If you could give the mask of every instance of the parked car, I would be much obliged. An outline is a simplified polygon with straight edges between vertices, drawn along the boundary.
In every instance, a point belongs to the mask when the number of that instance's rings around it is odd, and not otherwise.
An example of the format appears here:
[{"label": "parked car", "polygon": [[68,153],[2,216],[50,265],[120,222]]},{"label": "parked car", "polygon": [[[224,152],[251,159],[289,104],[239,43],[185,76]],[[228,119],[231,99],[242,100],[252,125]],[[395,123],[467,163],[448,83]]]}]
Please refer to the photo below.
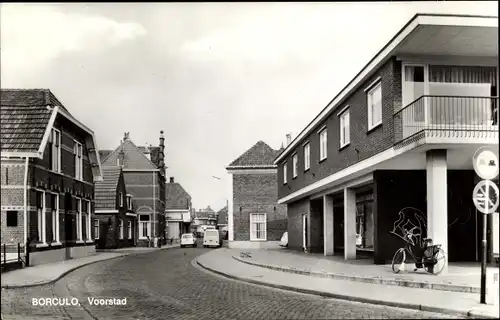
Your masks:
[{"label": "parked car", "polygon": [[196,236],[191,233],[185,233],[187,234],[182,234],[180,243],[180,247],[183,248],[187,246],[196,247],[197,247],[197,241]]},{"label": "parked car", "polygon": [[281,238],[279,245],[282,247],[288,247],[288,232],[284,232],[284,233]]},{"label": "parked car", "polygon": [[222,245],[222,240],[219,233],[219,230],[209,229],[207,229],[204,233],[203,242],[203,246],[206,247],[221,247]]}]

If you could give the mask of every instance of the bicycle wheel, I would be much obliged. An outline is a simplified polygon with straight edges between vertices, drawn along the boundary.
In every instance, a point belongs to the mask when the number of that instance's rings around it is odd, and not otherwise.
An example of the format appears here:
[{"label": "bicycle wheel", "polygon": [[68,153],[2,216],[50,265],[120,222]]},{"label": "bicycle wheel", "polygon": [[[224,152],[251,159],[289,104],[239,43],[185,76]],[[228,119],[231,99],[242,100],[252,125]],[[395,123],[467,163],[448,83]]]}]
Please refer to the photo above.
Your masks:
[{"label": "bicycle wheel", "polygon": [[436,275],[440,274],[443,270],[445,265],[445,255],[444,251],[440,248],[439,248],[438,252],[434,254],[434,256],[432,260],[432,263],[424,263],[424,267],[427,272]]},{"label": "bicycle wheel", "polygon": [[400,272],[402,268],[401,268],[404,263],[405,259],[405,249],[403,248],[399,248],[395,253],[393,257],[392,264],[392,269],[394,273],[398,273]]}]

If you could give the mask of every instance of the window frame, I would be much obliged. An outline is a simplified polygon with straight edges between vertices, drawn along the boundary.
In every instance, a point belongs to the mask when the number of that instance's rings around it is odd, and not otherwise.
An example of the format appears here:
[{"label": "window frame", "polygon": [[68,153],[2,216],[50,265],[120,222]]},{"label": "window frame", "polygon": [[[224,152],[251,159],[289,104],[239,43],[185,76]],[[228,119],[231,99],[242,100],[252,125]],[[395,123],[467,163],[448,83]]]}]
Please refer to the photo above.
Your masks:
[{"label": "window frame", "polygon": [[83,242],[83,225],[82,221],[83,217],[82,210],[83,203],[81,198],[76,198],[77,204],[77,242]]},{"label": "window frame", "polygon": [[[7,210],[6,213],[6,227],[10,228],[11,227],[19,227],[18,211],[16,210]],[[10,225],[9,223],[13,218],[8,219],[10,218],[8,217],[15,213],[15,225]]]},{"label": "window frame", "polygon": [[128,239],[132,239],[132,221],[129,220],[127,224],[128,230]]},{"label": "window frame", "polygon": [[93,225],[94,231],[94,239],[99,239],[100,225],[100,220],[98,219],[93,219],[94,223]]},{"label": "window frame", "polygon": [[74,147],[75,167],[75,179],[79,180],[83,180],[83,144],[75,140],[74,141]]},{"label": "window frame", "polygon": [[[147,236],[151,234],[151,216],[148,214],[141,214],[138,216],[139,228],[138,239],[147,239]],[[146,225],[147,233],[148,233],[145,237],[143,233],[144,229],[144,225]],[[142,221],[140,217],[143,216],[148,217],[148,220]]]},{"label": "window frame", "polygon": [[[324,127],[318,132],[319,136],[319,160],[320,162],[326,159],[327,159],[328,153],[328,131],[326,127]],[[325,140],[323,143],[323,139]]]},{"label": "window frame", "polygon": [[91,201],[89,200],[85,200],[87,203],[87,219],[86,223],[87,229],[87,238],[86,240],[92,241],[92,237],[91,230],[92,232],[91,225],[92,218],[91,209]]},{"label": "window frame", "polygon": [[306,143],[305,143],[303,147],[304,151],[304,171],[306,171],[310,169],[310,143],[308,142]]},{"label": "window frame", "polygon": [[119,237],[120,239],[124,239],[124,226],[123,219],[119,219]]},{"label": "window frame", "polygon": [[[36,190],[37,194],[37,201],[36,205],[37,211],[37,227],[38,243],[41,244],[47,244],[46,239],[46,196],[45,191],[40,190]],[[38,195],[40,194],[41,203],[39,205],[38,200]]]},{"label": "window frame", "polygon": [[296,153],[295,152],[292,156],[292,177],[293,179],[297,177],[298,175],[298,154]]},{"label": "window frame", "polygon": [[[367,101],[368,123],[368,131],[370,131],[382,124],[382,84],[380,80],[378,81],[372,85],[370,87],[366,92]],[[378,122],[374,123],[373,102],[372,102],[374,94],[376,90],[380,90],[380,103],[379,110],[377,111],[380,115],[380,119]]]},{"label": "window frame", "polygon": [[50,137],[51,149],[51,154],[52,154],[50,166],[51,171],[58,173],[61,173],[61,130],[55,129],[57,128],[52,128]]},{"label": "window frame", "polygon": [[60,243],[60,232],[59,211],[60,207],[59,200],[59,194],[57,193],[51,193],[51,202],[52,202],[53,197],[55,197],[54,203],[56,208],[53,208],[53,203],[51,203],[51,209],[52,227],[52,238],[53,236],[52,242],[59,243]]},{"label": "window frame", "polygon": [[287,162],[286,160],[283,164],[283,184],[287,184]]},{"label": "window frame", "polygon": [[123,193],[121,192],[119,192],[119,207],[122,208],[123,206]]},{"label": "window frame", "polygon": [[[350,144],[350,109],[346,108],[339,114],[340,128],[340,147],[341,149],[345,147]],[[346,132],[344,132],[345,127],[347,127],[347,128]],[[346,137],[346,133],[347,135],[347,140]],[[347,122],[347,126],[346,125]]]},{"label": "window frame", "polygon": [[[267,214],[265,213],[250,213],[249,219],[250,227],[250,241],[267,241]],[[253,225],[258,223],[262,223],[264,226],[264,235],[263,239],[258,237],[258,232],[255,227],[256,226]],[[255,221],[255,216],[264,216],[264,221]],[[255,232],[255,237],[254,235]]]}]

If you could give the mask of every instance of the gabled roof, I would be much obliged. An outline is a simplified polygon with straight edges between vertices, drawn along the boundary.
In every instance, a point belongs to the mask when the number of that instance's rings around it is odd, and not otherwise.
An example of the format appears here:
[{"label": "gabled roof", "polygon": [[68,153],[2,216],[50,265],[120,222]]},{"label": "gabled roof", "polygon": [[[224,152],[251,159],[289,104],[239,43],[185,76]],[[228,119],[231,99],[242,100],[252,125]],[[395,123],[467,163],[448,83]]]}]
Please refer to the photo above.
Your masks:
[{"label": "gabled roof", "polygon": [[49,89],[1,89],[1,106],[58,106],[64,110],[69,113],[69,112],[59,100],[55,96]]},{"label": "gabled roof", "polygon": [[53,111],[43,106],[8,106],[2,105],[0,109],[1,134],[0,137],[1,152],[22,152],[37,153],[39,150]]},{"label": "gabled roof", "polygon": [[106,157],[102,162],[102,166],[116,166],[119,155],[123,149],[124,154],[124,158],[123,169],[158,169],[158,167],[148,159],[140,149],[129,139],[125,139],[125,140],[121,142],[119,146]]},{"label": "gabled roof", "polygon": [[95,183],[95,210],[112,210],[116,209],[116,194],[118,186],[122,172],[121,168],[117,166],[113,167],[109,166],[107,167],[103,167],[103,181]]},{"label": "gabled roof", "polygon": [[199,210],[200,211],[195,211],[195,217],[198,219],[206,219],[210,216],[214,218],[216,214],[215,211],[208,206],[207,208]]},{"label": "gabled roof", "polygon": [[94,181],[98,181],[102,179],[102,175],[97,145],[94,133],[88,128],[72,116],[49,89],[1,89],[0,93],[1,125],[1,147],[2,157],[18,157],[37,158],[42,159],[44,151],[48,142],[56,117],[63,117],[87,134],[91,139],[86,140],[86,145],[91,163]]},{"label": "gabled roof", "polygon": [[272,149],[269,145],[262,141],[258,141],[256,144],[246,151],[229,165],[226,169],[247,168],[273,168],[277,167],[272,163],[280,151]]},{"label": "gabled roof", "polygon": [[179,183],[176,182],[172,183],[165,183],[166,202],[165,206],[166,210],[179,209],[189,209],[191,197]]}]

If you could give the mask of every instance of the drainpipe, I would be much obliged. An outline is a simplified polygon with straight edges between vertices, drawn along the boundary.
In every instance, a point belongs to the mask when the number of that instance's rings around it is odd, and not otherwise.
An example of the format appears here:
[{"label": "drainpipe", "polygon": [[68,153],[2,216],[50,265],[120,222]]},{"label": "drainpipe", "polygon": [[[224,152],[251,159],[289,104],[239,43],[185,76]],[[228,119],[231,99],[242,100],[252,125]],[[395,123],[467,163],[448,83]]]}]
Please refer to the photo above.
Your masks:
[{"label": "drainpipe", "polygon": [[25,165],[24,182],[24,186],[23,184],[24,190],[24,244],[25,242],[24,250],[25,256],[27,253],[27,248],[28,244],[27,242],[28,234],[27,236],[28,230],[28,224],[27,217],[28,219],[27,208],[27,203],[28,205],[27,196],[28,171],[29,161],[29,157],[26,157]]},{"label": "drainpipe", "polygon": [[153,170],[153,238],[153,246],[156,236],[155,229],[156,222],[155,217],[156,219],[156,209],[155,204],[156,206],[155,186],[156,188],[155,181],[155,173]]}]

